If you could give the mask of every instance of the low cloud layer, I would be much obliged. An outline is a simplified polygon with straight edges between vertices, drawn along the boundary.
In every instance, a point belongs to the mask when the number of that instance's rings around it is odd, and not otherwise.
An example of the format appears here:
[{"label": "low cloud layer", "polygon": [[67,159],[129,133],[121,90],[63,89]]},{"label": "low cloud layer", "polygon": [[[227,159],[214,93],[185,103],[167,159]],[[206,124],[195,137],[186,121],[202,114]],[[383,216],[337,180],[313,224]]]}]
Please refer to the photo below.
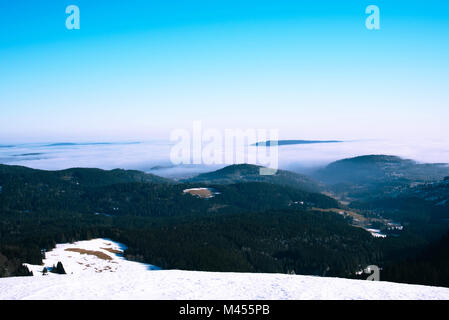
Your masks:
[{"label": "low cloud layer", "polygon": [[[172,144],[164,142],[146,142],[142,143],[125,144],[121,143],[56,145],[42,144],[36,144],[5,146],[0,149],[0,162],[4,164],[19,165],[40,169],[51,170],[57,170],[75,167],[93,167],[105,169],[121,168],[141,170],[169,177],[189,176],[201,172],[209,171],[225,166],[226,164],[209,166],[203,165],[189,165],[173,166],[170,161],[170,152]],[[369,141],[355,141],[339,143],[279,146],[279,168],[301,171],[306,171],[316,167],[323,166],[335,160],[369,154],[383,154],[394,155],[425,163],[449,163],[449,142],[436,140],[416,141],[409,143],[398,141],[373,140]]]}]

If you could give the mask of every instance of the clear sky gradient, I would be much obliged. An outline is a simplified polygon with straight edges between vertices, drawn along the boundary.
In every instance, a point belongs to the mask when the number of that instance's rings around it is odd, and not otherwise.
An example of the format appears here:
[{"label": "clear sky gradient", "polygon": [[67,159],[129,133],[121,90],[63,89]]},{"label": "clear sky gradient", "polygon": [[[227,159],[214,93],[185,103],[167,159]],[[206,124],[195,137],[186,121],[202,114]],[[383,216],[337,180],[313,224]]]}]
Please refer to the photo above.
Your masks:
[{"label": "clear sky gradient", "polygon": [[[296,1],[172,0],[168,1],[142,0],[127,1],[55,0],[0,0],[0,143],[48,141],[90,141],[168,139],[171,129],[191,128],[193,120],[201,120],[206,128],[254,128],[279,129],[281,139],[372,139],[392,137],[400,139],[431,138],[449,139],[449,2],[433,0],[423,1]],[[365,8],[372,3],[380,8],[381,30],[367,30],[365,26]],[[65,7],[73,4],[80,6],[81,30],[67,30]]]}]

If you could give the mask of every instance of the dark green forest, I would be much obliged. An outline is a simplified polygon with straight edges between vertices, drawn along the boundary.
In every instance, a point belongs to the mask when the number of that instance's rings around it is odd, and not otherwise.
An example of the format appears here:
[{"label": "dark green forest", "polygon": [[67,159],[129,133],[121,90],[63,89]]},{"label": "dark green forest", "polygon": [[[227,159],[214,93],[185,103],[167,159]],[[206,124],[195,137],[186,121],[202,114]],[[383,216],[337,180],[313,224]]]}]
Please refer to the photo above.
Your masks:
[{"label": "dark green forest", "polygon": [[[428,219],[403,219],[405,229],[398,235],[375,239],[364,229],[352,226],[349,219],[335,213],[318,211],[313,208],[337,208],[341,205],[331,197],[288,186],[261,182],[252,182],[212,185],[219,193],[214,198],[204,199],[183,193],[183,189],[201,186],[193,183],[179,183],[138,172],[121,170],[105,171],[94,169],[75,169],[55,172],[35,170],[19,167],[0,166],[0,277],[29,275],[21,263],[41,264],[45,250],[51,250],[56,244],[103,237],[124,243],[129,247],[124,253],[128,259],[152,264],[165,269],[176,269],[210,271],[268,272],[355,278],[355,272],[371,264],[381,265],[383,279],[400,282],[447,285],[448,274],[447,239],[447,224],[435,223]],[[400,271],[407,266],[408,272]]]},{"label": "dark green forest", "polygon": [[[154,218],[132,216],[114,217],[73,215],[36,217],[32,219],[24,214],[5,217],[1,225],[1,253],[11,260],[9,265],[18,267],[19,263],[24,261],[35,264],[40,264],[42,258],[41,249],[52,249],[56,244],[98,237],[110,238],[129,245],[125,255],[129,259],[153,264],[166,269],[174,268],[178,269],[212,271],[271,272],[294,272],[300,274],[348,276],[356,269],[372,261],[379,261],[382,257],[379,249],[373,250],[376,240],[363,230],[350,226],[342,217],[319,212],[310,212],[294,210],[252,213]],[[18,275],[17,271],[11,268],[3,271],[3,275]]]}]

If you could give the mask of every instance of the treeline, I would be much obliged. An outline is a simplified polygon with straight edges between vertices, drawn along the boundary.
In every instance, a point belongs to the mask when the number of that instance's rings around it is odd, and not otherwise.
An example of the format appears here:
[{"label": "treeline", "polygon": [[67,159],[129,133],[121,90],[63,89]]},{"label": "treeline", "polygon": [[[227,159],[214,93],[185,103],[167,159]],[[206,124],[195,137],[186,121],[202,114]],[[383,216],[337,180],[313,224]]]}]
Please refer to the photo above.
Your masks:
[{"label": "treeline", "polygon": [[37,219],[31,216],[12,219],[3,219],[1,224],[2,244],[0,251],[9,261],[1,264],[9,270],[1,276],[17,275],[18,269],[12,270],[11,261],[40,264],[42,258],[41,249],[51,249],[55,244],[99,237],[109,238],[125,243],[128,247],[125,253],[126,258],[156,265],[165,269],[178,269],[212,271],[272,272],[338,276],[345,277],[362,265],[381,259],[380,250],[373,250],[376,246],[375,239],[362,229],[352,227],[340,216],[326,213],[289,210],[260,213],[190,216],[163,218],[151,218],[134,216],[118,217],[105,217],[101,216],[87,217],[73,215],[48,217]]}]

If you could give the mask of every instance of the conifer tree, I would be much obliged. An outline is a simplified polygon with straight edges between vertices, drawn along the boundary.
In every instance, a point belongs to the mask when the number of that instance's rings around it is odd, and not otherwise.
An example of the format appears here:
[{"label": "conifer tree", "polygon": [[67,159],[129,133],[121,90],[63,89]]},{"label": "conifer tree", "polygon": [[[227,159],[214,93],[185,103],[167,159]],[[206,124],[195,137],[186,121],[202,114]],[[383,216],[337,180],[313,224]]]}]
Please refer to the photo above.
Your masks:
[{"label": "conifer tree", "polygon": [[66,274],[66,272],[61,262],[59,261],[57,264],[56,269],[56,273],[61,274]]}]

